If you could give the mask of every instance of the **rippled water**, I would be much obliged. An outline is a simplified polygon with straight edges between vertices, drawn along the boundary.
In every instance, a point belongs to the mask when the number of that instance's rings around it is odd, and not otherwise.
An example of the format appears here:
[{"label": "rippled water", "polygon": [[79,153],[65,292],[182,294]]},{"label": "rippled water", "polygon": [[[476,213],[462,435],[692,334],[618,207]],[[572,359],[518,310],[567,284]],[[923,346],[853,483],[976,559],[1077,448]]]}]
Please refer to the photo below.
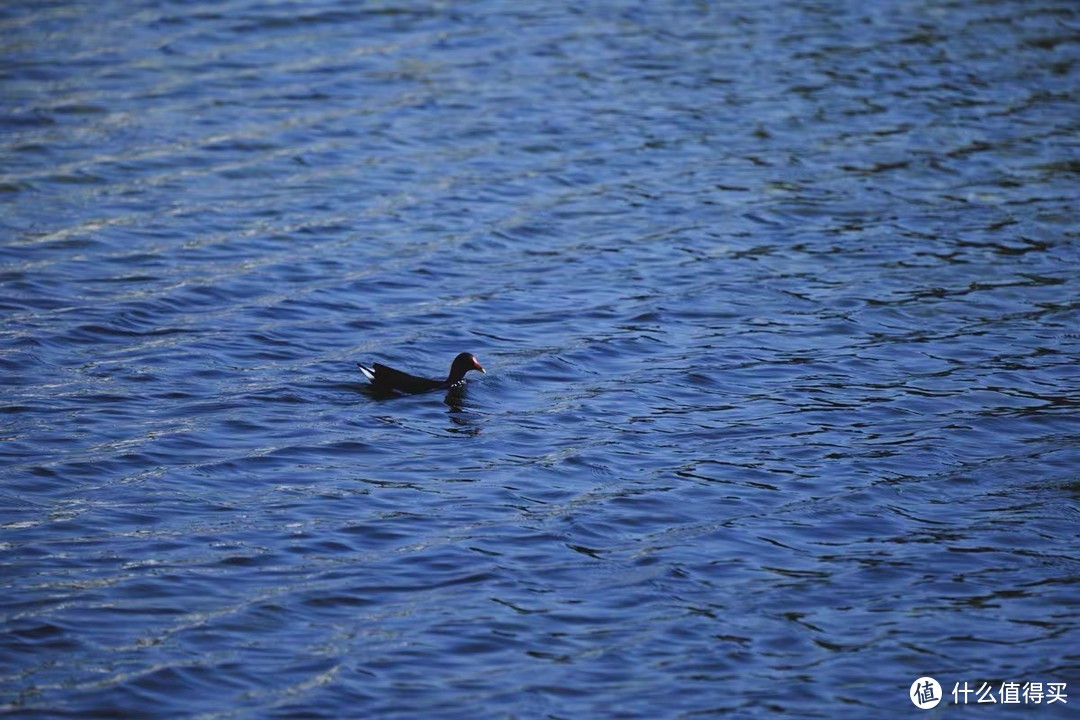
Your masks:
[{"label": "rippled water", "polygon": [[[907,691],[917,676],[937,677],[947,698],[929,717],[955,712],[954,684],[1067,683],[1068,703],[972,708],[975,714],[1062,718],[1079,703],[1080,257],[1077,241],[1080,9],[1073,1],[654,3],[385,2],[22,2],[0,7],[0,383],[0,713],[23,717],[873,717],[917,715]],[[439,376],[459,350],[475,352],[488,369],[462,392],[380,400],[366,394],[355,361],[380,361]]]}]

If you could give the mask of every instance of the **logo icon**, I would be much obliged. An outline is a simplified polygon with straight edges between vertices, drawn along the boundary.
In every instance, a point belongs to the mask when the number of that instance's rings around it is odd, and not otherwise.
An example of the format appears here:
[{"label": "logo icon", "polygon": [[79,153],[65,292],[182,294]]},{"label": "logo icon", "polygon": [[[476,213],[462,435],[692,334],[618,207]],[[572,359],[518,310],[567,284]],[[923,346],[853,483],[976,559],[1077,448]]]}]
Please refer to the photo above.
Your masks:
[{"label": "logo icon", "polygon": [[919,708],[924,710],[936,707],[940,702],[942,698],[942,689],[940,685],[934,678],[925,676],[917,679],[910,687],[909,696],[914,704]]}]

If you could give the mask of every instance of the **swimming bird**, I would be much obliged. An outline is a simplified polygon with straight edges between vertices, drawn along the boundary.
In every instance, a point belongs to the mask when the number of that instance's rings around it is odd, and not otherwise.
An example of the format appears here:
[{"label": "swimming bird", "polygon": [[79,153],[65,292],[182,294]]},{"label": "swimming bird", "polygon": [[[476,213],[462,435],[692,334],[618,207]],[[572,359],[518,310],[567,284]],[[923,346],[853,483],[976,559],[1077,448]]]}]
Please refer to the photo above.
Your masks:
[{"label": "swimming bird", "polygon": [[361,371],[368,379],[375,390],[382,392],[418,393],[451,388],[464,384],[464,377],[470,370],[477,370],[482,373],[486,372],[474,355],[467,352],[462,352],[456,356],[451,365],[449,374],[445,380],[433,379],[417,376],[377,363],[370,367],[357,363]]}]

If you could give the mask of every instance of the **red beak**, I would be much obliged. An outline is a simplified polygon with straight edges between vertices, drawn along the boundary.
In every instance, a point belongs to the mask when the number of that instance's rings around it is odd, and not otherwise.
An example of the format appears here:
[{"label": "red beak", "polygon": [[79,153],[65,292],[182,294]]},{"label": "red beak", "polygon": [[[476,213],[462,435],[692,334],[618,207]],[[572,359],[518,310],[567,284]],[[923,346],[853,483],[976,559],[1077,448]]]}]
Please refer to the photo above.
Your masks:
[{"label": "red beak", "polygon": [[474,368],[482,373],[487,373],[477,359],[473,356],[473,364]]}]

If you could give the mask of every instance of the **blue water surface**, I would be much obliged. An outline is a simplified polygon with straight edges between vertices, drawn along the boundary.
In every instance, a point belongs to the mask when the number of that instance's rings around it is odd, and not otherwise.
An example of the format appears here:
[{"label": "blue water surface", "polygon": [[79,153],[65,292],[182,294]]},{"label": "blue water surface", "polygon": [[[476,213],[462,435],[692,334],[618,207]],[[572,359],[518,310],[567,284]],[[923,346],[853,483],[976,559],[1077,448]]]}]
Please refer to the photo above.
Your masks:
[{"label": "blue water surface", "polygon": [[[1080,6],[1070,0],[819,2],[384,2],[229,0],[223,2],[12,0],[0,8],[0,715],[22,718],[827,718],[985,716],[1072,718],[1080,701],[1080,253],[1077,217],[1080,116]],[[489,371],[460,391],[387,399],[370,396],[354,363],[376,361],[439,377],[459,351],[474,352]],[[941,682],[943,702],[926,713],[909,700],[910,684],[924,675]],[[1003,704],[1008,683],[1026,686],[1018,702]]]}]

